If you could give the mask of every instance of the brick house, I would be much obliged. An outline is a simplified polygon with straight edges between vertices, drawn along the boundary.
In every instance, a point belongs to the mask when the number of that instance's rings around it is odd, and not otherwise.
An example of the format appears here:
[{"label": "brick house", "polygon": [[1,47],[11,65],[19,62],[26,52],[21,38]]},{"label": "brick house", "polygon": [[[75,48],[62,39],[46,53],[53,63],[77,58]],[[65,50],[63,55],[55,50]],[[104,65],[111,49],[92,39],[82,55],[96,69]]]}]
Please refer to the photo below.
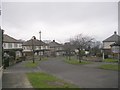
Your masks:
[{"label": "brick house", "polygon": [[113,35],[104,40],[103,41],[103,59],[106,58],[113,58],[114,54],[112,51],[112,45],[113,47],[115,43],[119,43],[120,41],[120,37],[117,33],[116,30]]}]

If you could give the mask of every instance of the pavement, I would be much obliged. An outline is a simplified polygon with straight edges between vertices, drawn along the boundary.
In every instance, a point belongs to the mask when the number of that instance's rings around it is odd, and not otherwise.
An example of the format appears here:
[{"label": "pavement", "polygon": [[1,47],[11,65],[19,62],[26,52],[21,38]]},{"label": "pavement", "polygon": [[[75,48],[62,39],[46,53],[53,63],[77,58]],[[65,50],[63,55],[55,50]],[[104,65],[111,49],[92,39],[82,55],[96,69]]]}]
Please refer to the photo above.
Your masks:
[{"label": "pavement", "polygon": [[2,85],[3,88],[32,88],[32,86],[28,80],[26,74],[24,73],[35,72],[39,72],[40,71],[39,67],[35,68],[27,68],[25,67],[25,63],[29,62],[28,61],[25,61],[17,63],[14,65],[6,68],[6,70],[5,68],[3,72]]},{"label": "pavement", "polygon": [[32,88],[32,86],[28,80],[25,73],[32,72],[45,72],[50,74],[55,75],[55,76],[65,80],[65,81],[70,82],[76,85],[81,88],[118,88],[118,72],[116,71],[108,70],[98,69],[97,67],[102,64],[106,64],[101,62],[96,62],[92,64],[80,65],[74,65],[65,63],[62,58],[50,58],[49,60],[41,62],[37,68],[27,68],[23,65],[28,62],[26,61],[24,61],[16,64],[5,69],[3,73],[3,85],[2,83],[3,88]]}]

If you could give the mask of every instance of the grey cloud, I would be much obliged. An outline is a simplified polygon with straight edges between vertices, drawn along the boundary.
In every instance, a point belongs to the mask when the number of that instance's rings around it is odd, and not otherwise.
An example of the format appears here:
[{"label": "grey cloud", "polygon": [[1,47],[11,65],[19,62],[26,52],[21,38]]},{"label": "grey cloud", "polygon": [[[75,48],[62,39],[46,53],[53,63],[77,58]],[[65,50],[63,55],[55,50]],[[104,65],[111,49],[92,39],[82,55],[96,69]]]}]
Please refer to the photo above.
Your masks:
[{"label": "grey cloud", "polygon": [[[68,25],[74,25],[77,24],[79,28],[79,25],[86,25],[86,27],[92,24],[94,27],[96,24],[96,22],[99,22],[100,26],[99,24],[100,27],[97,27],[97,29],[93,30],[94,31],[90,30],[95,33],[95,30],[100,30],[99,28],[103,27],[105,26],[101,26],[103,23],[107,25],[113,25],[113,27],[117,27],[112,24],[114,23],[116,24],[118,18],[117,15],[117,3],[111,2],[10,2],[3,2],[2,5],[2,20],[3,28],[6,28],[10,30],[13,28],[17,30],[18,32],[22,31],[27,32],[31,29],[30,28],[34,23],[39,22],[47,24],[48,26],[49,31],[53,31],[51,33],[55,31],[50,29],[52,28],[51,27],[55,29],[60,28],[61,28],[61,32],[63,32],[64,34],[65,30],[64,27],[67,26],[67,29],[71,30],[71,26],[68,29]],[[55,39],[56,38],[63,36],[62,33],[60,34],[62,35],[55,35]],[[86,30],[81,30],[82,33],[87,30],[89,29],[85,28]],[[106,26],[103,31],[104,31],[106,27],[106,31],[107,30]],[[111,29],[111,33],[113,31],[115,31]],[[79,32],[77,29],[75,31]],[[100,37],[104,37],[106,36],[102,36]],[[34,27],[33,29],[35,29]],[[84,29],[83,27],[82,29]],[[94,28],[90,28],[92,29]],[[69,34],[68,36],[70,36]]]}]

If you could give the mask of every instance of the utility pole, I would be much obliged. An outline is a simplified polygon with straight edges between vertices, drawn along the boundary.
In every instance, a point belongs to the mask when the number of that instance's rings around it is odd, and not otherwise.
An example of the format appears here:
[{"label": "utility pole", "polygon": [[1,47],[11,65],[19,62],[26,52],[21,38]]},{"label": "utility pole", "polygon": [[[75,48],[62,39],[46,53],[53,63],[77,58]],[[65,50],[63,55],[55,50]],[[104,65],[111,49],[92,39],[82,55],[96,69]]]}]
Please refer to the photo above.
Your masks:
[{"label": "utility pole", "polygon": [[41,31],[39,32],[40,36],[40,61],[41,59],[41,42],[42,44],[41,39]]}]

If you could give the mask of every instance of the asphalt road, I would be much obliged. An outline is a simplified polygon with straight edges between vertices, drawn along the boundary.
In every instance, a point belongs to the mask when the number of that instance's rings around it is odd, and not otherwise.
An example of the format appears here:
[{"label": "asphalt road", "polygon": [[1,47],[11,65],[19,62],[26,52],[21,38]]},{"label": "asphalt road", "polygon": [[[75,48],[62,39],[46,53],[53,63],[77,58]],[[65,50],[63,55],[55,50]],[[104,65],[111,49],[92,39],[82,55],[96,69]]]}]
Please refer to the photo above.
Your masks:
[{"label": "asphalt road", "polygon": [[69,82],[73,83],[77,85],[81,88],[118,88],[118,72],[116,71],[108,70],[98,69],[97,66],[102,64],[100,63],[96,63],[88,65],[74,65],[68,64],[64,62],[63,61],[62,59],[58,58],[51,58],[50,60],[42,62],[39,67],[43,71],[51,74],[56,76]]},{"label": "asphalt road", "polygon": [[116,71],[108,70],[98,69],[97,67],[102,64],[105,64],[101,62],[99,63],[90,64],[82,65],[73,65],[65,63],[61,58],[50,58],[49,60],[41,62],[37,68],[26,68],[24,64],[28,62],[26,61],[24,61],[9,67],[8,68],[4,70],[3,75],[3,82],[2,84],[3,88],[30,88],[32,87],[25,74],[25,73],[30,72],[39,72],[43,71],[49,73],[67,81],[77,85],[78,87],[83,88],[117,88],[118,86],[118,72]]}]

